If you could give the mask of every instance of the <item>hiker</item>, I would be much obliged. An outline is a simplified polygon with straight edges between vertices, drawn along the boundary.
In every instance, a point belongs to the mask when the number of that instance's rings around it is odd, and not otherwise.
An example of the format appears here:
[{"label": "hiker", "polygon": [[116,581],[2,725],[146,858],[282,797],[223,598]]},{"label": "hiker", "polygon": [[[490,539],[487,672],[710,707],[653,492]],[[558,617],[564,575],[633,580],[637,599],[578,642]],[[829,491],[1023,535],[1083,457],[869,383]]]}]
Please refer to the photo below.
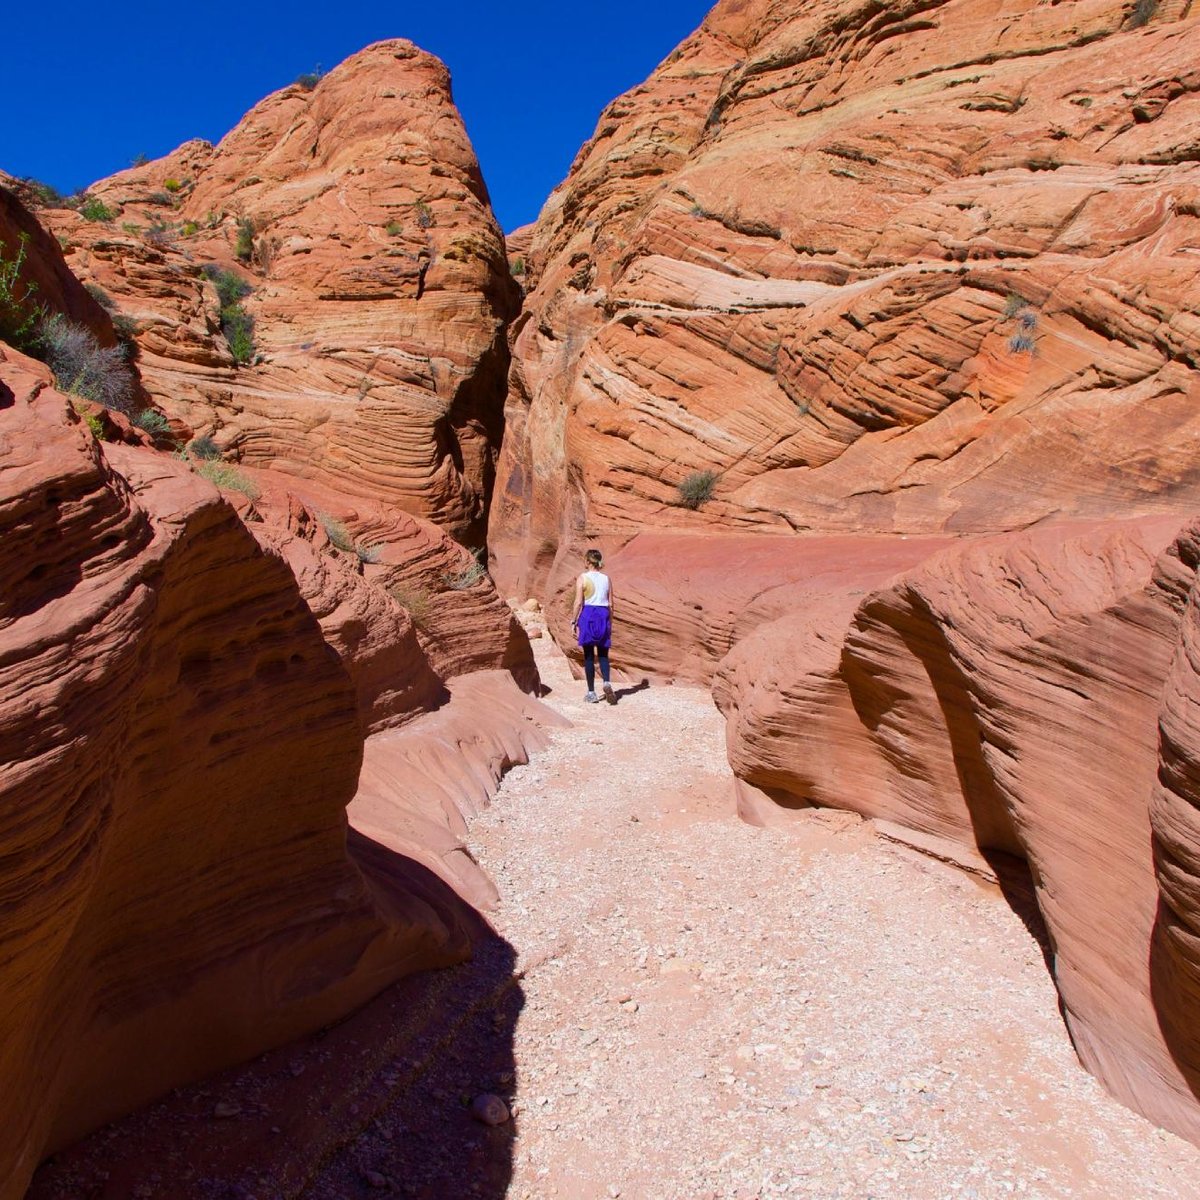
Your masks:
[{"label": "hiker", "polygon": [[595,691],[595,657],[598,650],[604,697],[610,704],[616,704],[616,697],[610,682],[610,666],[612,591],[610,578],[600,570],[604,560],[599,550],[587,550],[586,559],[588,567],[577,579],[573,616],[573,622],[579,645],[583,648],[585,673],[588,690],[584,698],[587,703],[597,703],[599,698]]}]

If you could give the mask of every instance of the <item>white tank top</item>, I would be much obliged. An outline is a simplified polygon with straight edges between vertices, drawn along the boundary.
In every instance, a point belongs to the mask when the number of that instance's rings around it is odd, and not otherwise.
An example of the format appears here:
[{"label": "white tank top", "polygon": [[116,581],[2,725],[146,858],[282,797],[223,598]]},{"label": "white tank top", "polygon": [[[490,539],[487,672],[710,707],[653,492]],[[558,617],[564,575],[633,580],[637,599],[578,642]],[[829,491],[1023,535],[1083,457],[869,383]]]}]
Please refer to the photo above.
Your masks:
[{"label": "white tank top", "polygon": [[597,607],[610,607],[610,581],[608,576],[598,571],[590,570],[583,573],[584,585],[584,604]]}]

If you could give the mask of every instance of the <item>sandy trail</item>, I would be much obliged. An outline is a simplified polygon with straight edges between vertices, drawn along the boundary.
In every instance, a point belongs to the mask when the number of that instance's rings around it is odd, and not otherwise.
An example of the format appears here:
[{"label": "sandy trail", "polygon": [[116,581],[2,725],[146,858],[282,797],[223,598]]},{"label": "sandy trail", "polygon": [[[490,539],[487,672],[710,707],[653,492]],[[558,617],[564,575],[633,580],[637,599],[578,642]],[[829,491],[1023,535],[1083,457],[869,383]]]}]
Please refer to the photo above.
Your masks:
[{"label": "sandy trail", "polygon": [[[1038,943],[1001,897],[964,875],[889,844],[846,814],[808,813],[784,829],[753,829],[735,818],[721,720],[705,691],[660,686],[624,692],[618,706],[586,705],[562,655],[544,638],[536,645],[551,705],[572,721],[534,761],[509,773],[493,806],[472,824],[469,847],[497,882],[502,899],[473,963],[399,985],[342,1026],[174,1098],[99,1134],[41,1174],[31,1196],[349,1200],[373,1196],[686,1200],[785,1196],[869,1198],[1200,1197],[1200,1152],[1123,1109],[1077,1066]],[[511,1098],[516,1119],[493,1130],[471,1121],[467,1104],[483,1091]],[[219,1105],[238,1108],[236,1119],[212,1119]]]},{"label": "sandy trail", "polygon": [[1200,1151],[1142,1121],[1109,1098],[1075,1060],[1039,945],[1002,898],[966,876],[892,846],[844,814],[813,813],[783,831],[751,828],[735,819],[721,721],[706,691],[655,687],[623,697],[618,707],[585,705],[561,655],[543,642],[539,661],[556,707],[574,722],[537,761],[510,773],[495,804],[471,829],[471,848],[499,885],[503,902],[492,920],[525,965],[525,1007],[515,1031],[518,1118],[511,1195],[586,1197],[818,1196],[887,1197],[1200,1197]]}]

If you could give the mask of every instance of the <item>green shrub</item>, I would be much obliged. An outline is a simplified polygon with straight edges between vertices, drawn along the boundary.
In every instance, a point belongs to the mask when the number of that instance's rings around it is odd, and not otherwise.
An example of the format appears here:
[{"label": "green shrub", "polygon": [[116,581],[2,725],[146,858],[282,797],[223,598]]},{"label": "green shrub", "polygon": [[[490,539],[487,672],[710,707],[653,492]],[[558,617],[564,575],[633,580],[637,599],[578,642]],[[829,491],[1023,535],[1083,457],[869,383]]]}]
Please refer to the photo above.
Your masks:
[{"label": "green shrub", "polygon": [[443,576],[443,581],[450,590],[462,591],[469,589],[482,579],[486,573],[484,565],[478,561],[474,561],[462,570],[456,573]]},{"label": "green shrub", "polygon": [[202,274],[214,284],[221,307],[231,306],[252,293],[252,285],[235,271],[224,269],[215,264],[207,264],[202,269]]},{"label": "green shrub", "polygon": [[1006,297],[1003,315],[1005,319],[1010,319],[1027,307],[1027,303],[1024,298],[1014,292],[1009,292]]},{"label": "green shrub", "polygon": [[182,190],[183,184],[178,180],[173,178],[169,178],[164,181],[164,188],[168,193],[175,194]]},{"label": "green shrub", "polygon": [[92,222],[108,223],[114,220],[116,214],[99,198],[84,195],[79,206],[80,215],[86,220]]},{"label": "green shrub", "polygon": [[121,229],[125,232],[131,235],[136,235],[140,234],[142,227],[135,222],[122,222]]},{"label": "green shrub", "polygon": [[392,237],[396,237],[401,235],[403,231],[403,226],[398,222],[393,220],[387,223],[385,230],[388,235]]},{"label": "green shrub", "polygon": [[66,206],[65,197],[53,186],[31,177],[26,177],[20,181],[25,185],[30,202],[36,207],[61,208]]},{"label": "green shrub", "polygon": [[39,350],[38,328],[46,315],[45,307],[34,299],[37,289],[36,284],[22,280],[21,275],[28,248],[28,235],[20,234],[14,255],[8,256],[0,243],[0,339],[22,352],[35,353]]},{"label": "green shrub", "polygon": [[718,478],[718,474],[710,469],[689,474],[677,485],[678,503],[683,507],[696,511],[712,498]]},{"label": "green shrub", "polygon": [[311,91],[315,89],[323,77],[324,73],[319,64],[310,72],[303,73],[296,77],[294,84],[306,91]]},{"label": "green shrub", "polygon": [[375,563],[379,562],[381,557],[383,548],[381,544],[360,544],[356,543],[354,547],[354,551],[361,563]]},{"label": "green shrub", "polygon": [[170,423],[164,414],[154,409],[147,409],[133,416],[132,421],[134,425],[157,439],[170,434]]},{"label": "green shrub", "polygon": [[84,285],[86,291],[105,309],[111,311],[116,308],[116,304],[105,290],[97,284],[93,282],[87,282]]},{"label": "green shrub", "polygon": [[428,630],[433,612],[433,595],[428,589],[418,585],[402,583],[397,583],[388,588],[389,592],[399,605],[405,609],[415,628],[422,631]]},{"label": "green shrub", "polygon": [[234,249],[235,256],[241,261],[247,262],[251,259],[254,249],[254,237],[256,230],[253,220],[247,217],[238,219],[237,228],[237,236]]},{"label": "green shrub", "polygon": [[511,274],[515,277],[525,276],[526,268],[523,257],[517,256],[510,265]]},{"label": "green shrub", "polygon": [[221,457],[221,451],[215,440],[209,435],[205,434],[194,437],[187,445],[186,450],[191,457],[203,461],[218,461]]},{"label": "green shrub", "polygon": [[239,492],[251,500],[255,500],[262,494],[256,483],[243,471],[234,465],[214,460],[202,460],[193,467],[197,474],[211,482],[220,489]]},{"label": "green shrub", "polygon": [[254,331],[254,318],[242,308],[240,304],[221,309],[221,327],[235,363],[239,365],[246,365],[252,362],[256,353],[256,346],[253,335]]},{"label": "green shrub", "polygon": [[140,326],[136,319],[126,314],[120,313],[115,313],[112,318],[113,327],[119,338],[124,342],[132,343],[140,331]]},{"label": "green shrub", "polygon": [[199,227],[197,223],[193,221],[185,221],[182,225],[180,231],[181,236],[188,237],[195,235],[199,231]]},{"label": "green shrub", "polygon": [[417,224],[422,230],[426,230],[432,227],[435,223],[434,215],[428,204],[424,200],[420,200],[415,203],[416,220]]},{"label": "green shrub", "polygon": [[53,372],[58,387],[114,410],[129,414],[135,388],[134,376],[126,360],[128,352],[126,346],[102,347],[90,330],[56,313],[42,322],[39,333],[45,360]]},{"label": "green shrub", "polygon": [[335,548],[347,552],[355,552],[355,542],[347,527],[341,522],[326,513],[317,513],[320,522],[330,542]]},{"label": "green shrub", "polygon": [[242,366],[253,361],[256,351],[254,336],[254,318],[242,307],[241,300],[250,294],[252,290],[250,283],[234,271],[221,268],[215,264],[208,264],[202,270],[203,275],[212,281],[217,291],[220,304],[220,326],[235,362]]},{"label": "green shrub", "polygon": [[146,242],[154,246],[161,248],[172,245],[174,238],[174,228],[167,222],[155,221],[145,230],[143,236]]}]

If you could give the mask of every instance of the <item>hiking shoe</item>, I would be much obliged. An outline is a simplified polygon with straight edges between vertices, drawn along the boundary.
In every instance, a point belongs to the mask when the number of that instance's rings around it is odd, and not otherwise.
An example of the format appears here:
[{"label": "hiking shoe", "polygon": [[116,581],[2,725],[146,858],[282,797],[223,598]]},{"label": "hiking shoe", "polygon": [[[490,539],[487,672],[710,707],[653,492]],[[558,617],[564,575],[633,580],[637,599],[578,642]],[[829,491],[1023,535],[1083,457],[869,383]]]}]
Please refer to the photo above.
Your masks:
[{"label": "hiking shoe", "polygon": [[617,698],[611,684],[606,682],[603,686],[604,699],[611,705],[615,705],[617,702]]},{"label": "hiking shoe", "polygon": [[585,695],[584,700],[588,703],[599,703],[599,698],[594,691],[588,691]]}]

